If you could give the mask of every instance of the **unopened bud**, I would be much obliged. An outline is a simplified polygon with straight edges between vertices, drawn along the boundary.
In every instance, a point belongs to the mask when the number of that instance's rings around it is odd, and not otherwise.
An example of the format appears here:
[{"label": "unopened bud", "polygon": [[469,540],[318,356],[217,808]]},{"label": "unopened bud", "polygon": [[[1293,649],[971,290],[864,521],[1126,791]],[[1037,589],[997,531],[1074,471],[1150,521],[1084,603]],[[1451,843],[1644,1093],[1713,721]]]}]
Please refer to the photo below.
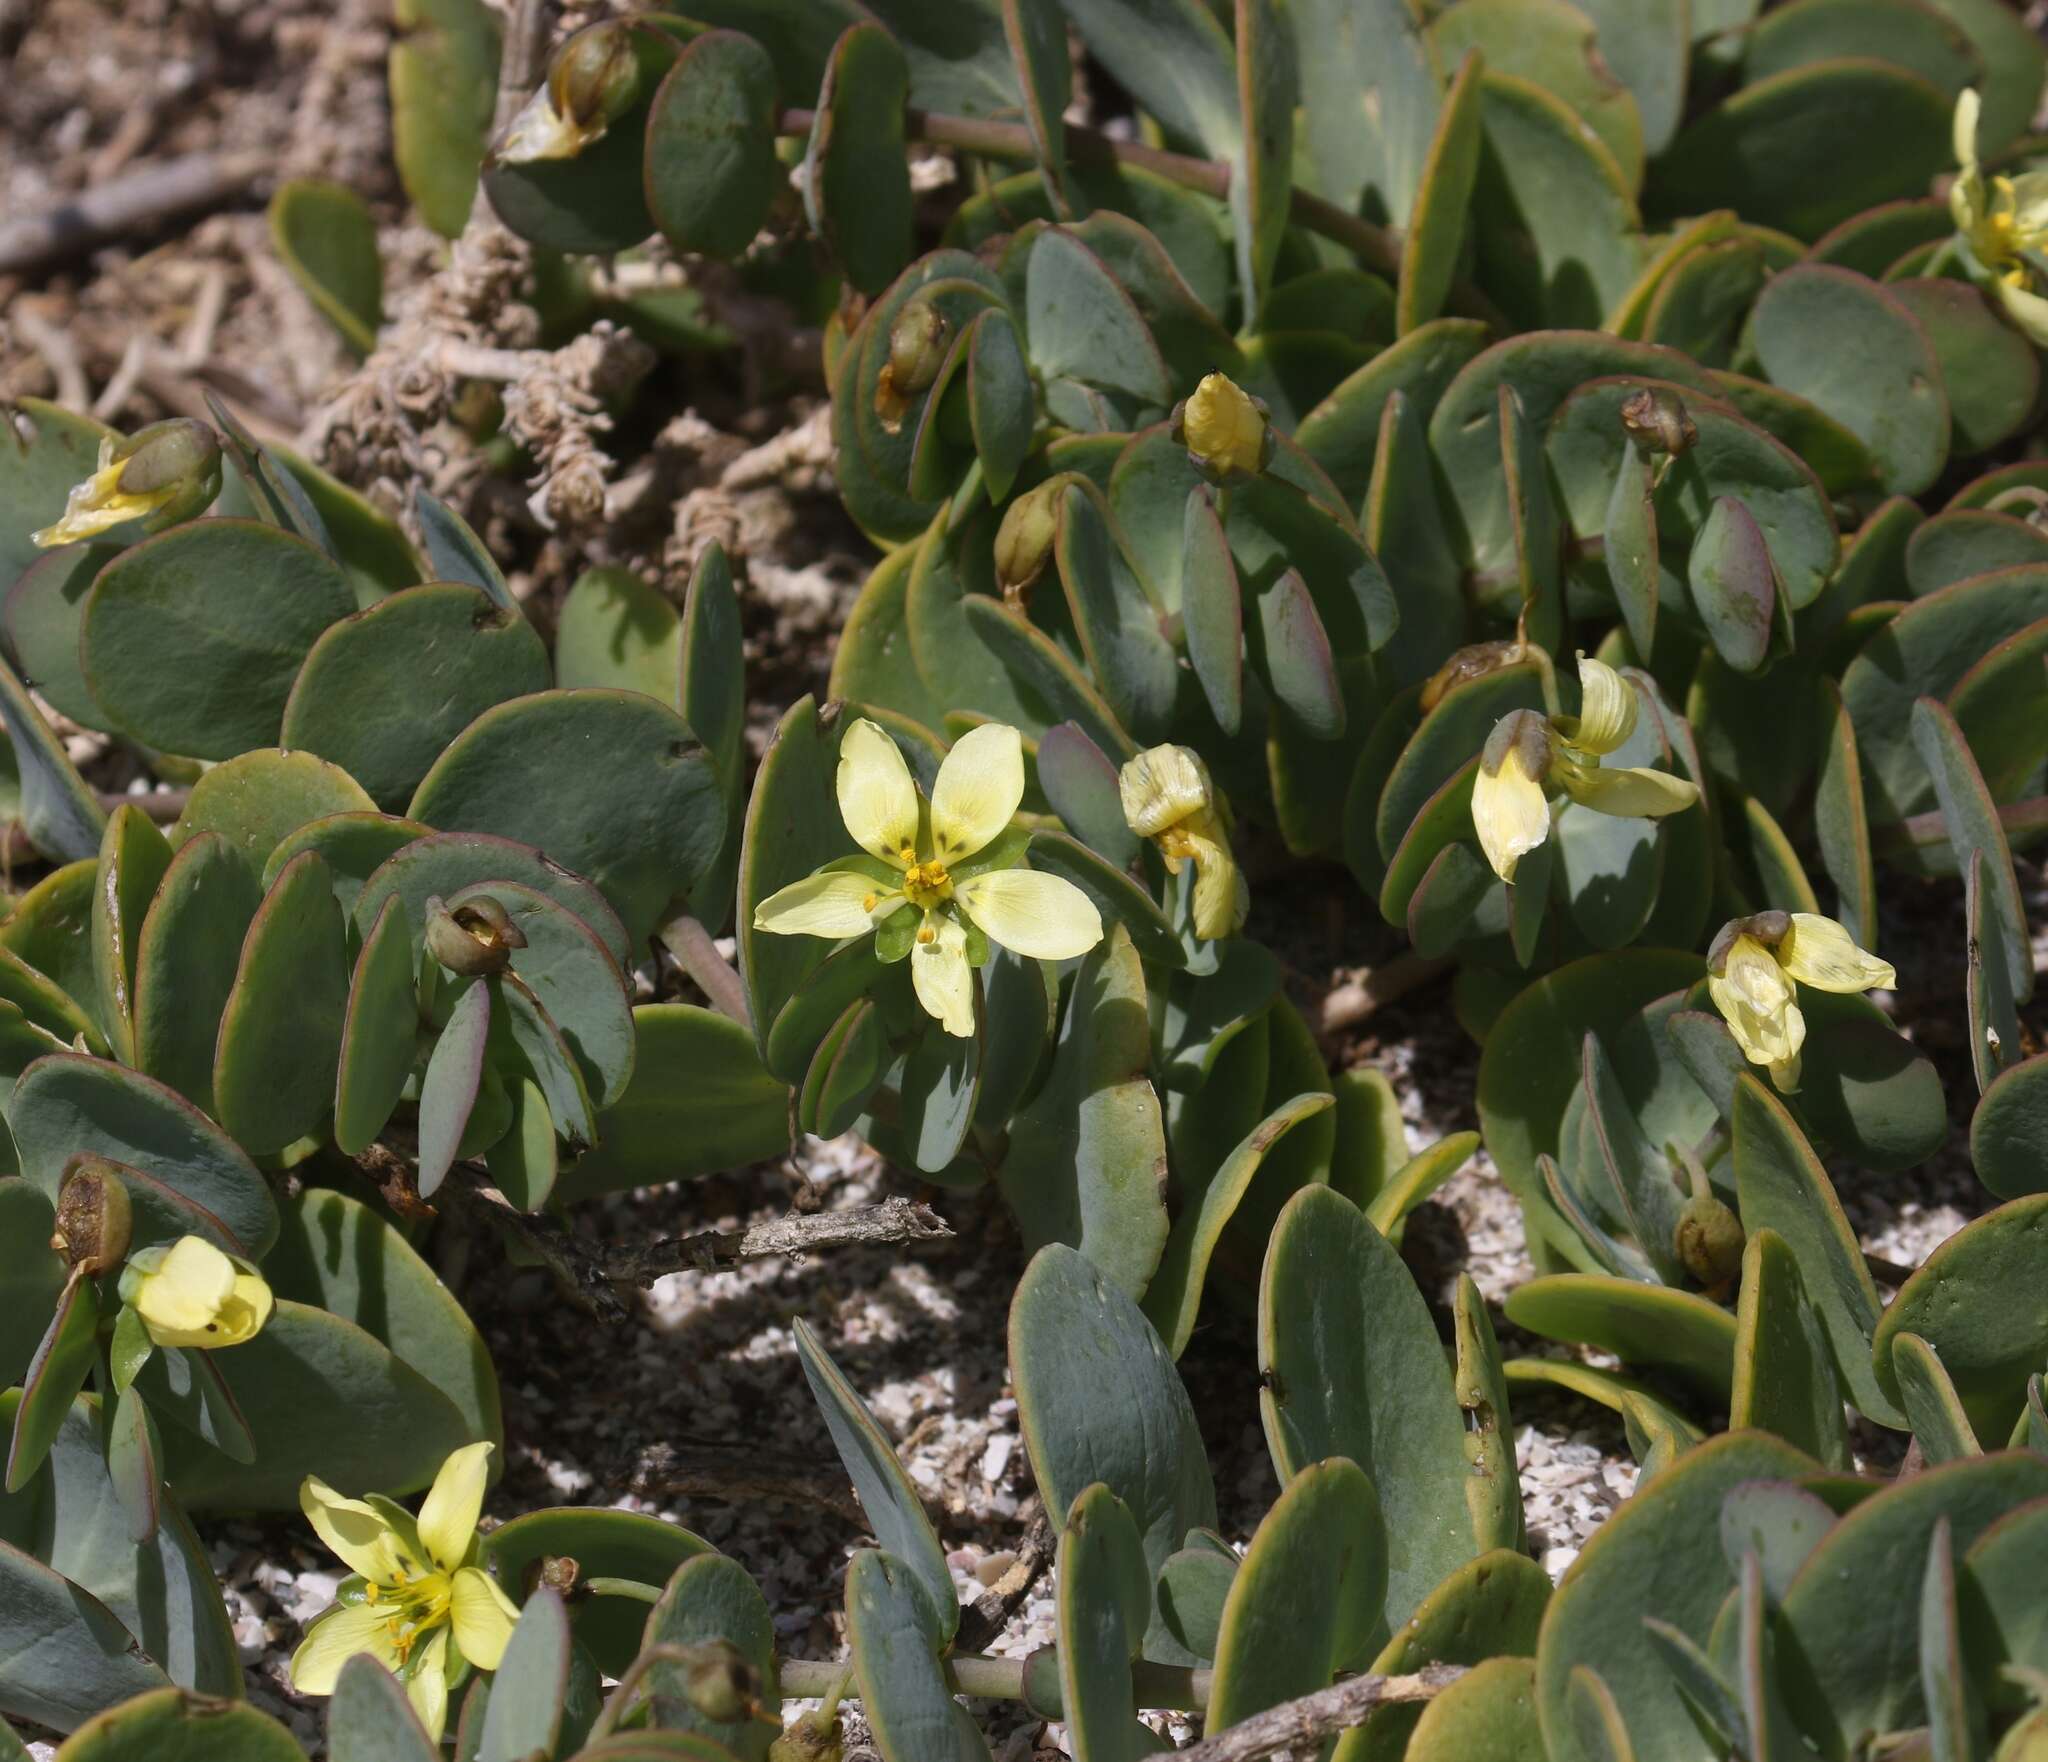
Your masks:
[{"label": "unopened bud", "polygon": [[1274,442],[1266,404],[1249,395],[1222,373],[1210,373],[1202,379],[1195,392],[1175,409],[1171,421],[1171,433],[1186,446],[1191,462],[1206,479],[1220,487],[1248,480],[1264,470],[1272,457]]},{"label": "unopened bud", "polygon": [[45,548],[80,541],[132,520],[141,520],[145,531],[157,532],[203,511],[220,492],[222,465],[219,439],[206,423],[190,418],[176,418],[147,426],[125,439],[109,436],[101,441],[97,470],[70,490],[62,518],[31,535],[34,543]]},{"label": "unopened bud", "polygon": [[909,301],[898,314],[890,330],[888,359],[878,375],[875,397],[875,414],[885,430],[893,435],[901,430],[912,396],[932,386],[946,358],[950,327],[945,317],[929,300],[921,297]]},{"label": "unopened bud", "polygon": [[1740,1271],[1746,1238],[1738,1217],[1726,1203],[1708,1192],[1690,1198],[1682,1209],[1674,1231],[1673,1251],[1688,1273],[1703,1287],[1714,1288],[1734,1279]]},{"label": "unopened bud", "polygon": [[579,1560],[570,1556],[544,1555],[529,1571],[528,1595],[542,1586],[553,1589],[566,1603],[575,1599],[579,1592],[582,1576]]},{"label": "unopened bud", "polygon": [[759,1697],[760,1687],[759,1674],[740,1652],[727,1641],[712,1641],[693,1648],[696,1655],[682,1670],[683,1697],[705,1718],[721,1723],[736,1723],[750,1717]]},{"label": "unopened bud", "polygon": [[801,1714],[768,1748],[768,1762],[840,1762],[844,1752],[843,1726],[836,1712],[828,1716],[820,1709]]},{"label": "unopened bud", "polygon": [[127,1252],[131,1235],[132,1218],[130,1196],[116,1169],[102,1158],[81,1154],[70,1159],[61,1178],[52,1247],[74,1270],[93,1277],[119,1263]]},{"label": "unopened bud", "polygon": [[486,894],[466,901],[450,911],[437,896],[427,901],[425,941],[428,950],[443,967],[463,977],[500,973],[508,966],[512,951],[526,946],[526,939],[500,902]]},{"label": "unopened bud", "polygon": [[1644,387],[1631,395],[1622,402],[1619,413],[1624,431],[1645,454],[1675,456],[1685,453],[1698,442],[1698,430],[1679,395],[1665,388]]},{"label": "unopened bud", "polygon": [[1015,499],[1006,510],[995,537],[993,553],[996,578],[1006,601],[1017,605],[1043,573],[1050,559],[1057,527],[1056,500],[1065,483],[1056,478]]},{"label": "unopened bud", "polygon": [[1426,714],[1454,687],[1495,672],[1521,661],[1528,653],[1526,644],[1519,639],[1501,639],[1474,644],[1459,649],[1424,683],[1418,702],[1419,709]]},{"label": "unopened bud", "polygon": [[585,145],[625,114],[639,96],[639,66],[630,25],[616,19],[597,22],[571,35],[555,53],[546,80],[555,111],[568,125],[587,132]]}]

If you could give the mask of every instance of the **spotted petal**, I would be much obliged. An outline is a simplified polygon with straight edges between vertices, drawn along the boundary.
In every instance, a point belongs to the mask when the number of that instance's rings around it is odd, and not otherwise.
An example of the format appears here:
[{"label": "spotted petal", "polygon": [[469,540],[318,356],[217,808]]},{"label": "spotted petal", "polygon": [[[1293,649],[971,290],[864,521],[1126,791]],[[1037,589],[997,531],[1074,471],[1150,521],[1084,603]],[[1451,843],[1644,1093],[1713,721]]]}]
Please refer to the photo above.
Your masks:
[{"label": "spotted petal", "polygon": [[1024,794],[1024,771],[1019,730],[1005,724],[987,723],[968,731],[953,747],[941,765],[934,786],[931,815],[935,857],[943,864],[953,864],[977,853],[1010,825]]},{"label": "spotted petal", "polygon": [[974,923],[997,943],[1026,958],[1050,960],[1073,959],[1098,944],[1103,932],[1097,907],[1078,887],[1061,877],[1021,868],[992,871],[959,884],[957,899]]},{"label": "spotted petal", "polygon": [[909,768],[894,740],[877,724],[864,718],[855,720],[842,735],[836,778],[837,800],[847,832],[867,851],[900,869],[908,865],[903,852],[915,849],[918,827],[918,796]]},{"label": "spotted petal", "polygon": [[916,998],[927,1013],[939,1021],[947,1033],[967,1039],[975,1032],[973,971],[966,955],[966,932],[953,915],[927,911],[912,948],[911,969]]}]

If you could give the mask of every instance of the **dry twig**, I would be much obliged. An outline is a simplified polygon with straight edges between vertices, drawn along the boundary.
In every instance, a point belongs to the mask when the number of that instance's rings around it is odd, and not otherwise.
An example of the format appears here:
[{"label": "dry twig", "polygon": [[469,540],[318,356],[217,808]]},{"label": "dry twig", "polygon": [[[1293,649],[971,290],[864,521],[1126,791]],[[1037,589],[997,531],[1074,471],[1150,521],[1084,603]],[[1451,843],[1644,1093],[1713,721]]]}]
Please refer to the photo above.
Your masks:
[{"label": "dry twig", "polygon": [[597,1263],[606,1279],[645,1286],[676,1271],[709,1272],[748,1260],[782,1257],[793,1258],[831,1248],[951,1239],[952,1229],[928,1207],[897,1196],[872,1206],[806,1214],[794,1213],[733,1231],[712,1230],[658,1240],[641,1248],[629,1249]]},{"label": "dry twig", "polygon": [[218,153],[204,152],[150,164],[0,226],[0,275],[36,270],[153,225],[171,216],[219,206],[243,195],[269,168],[270,156],[258,152]]},{"label": "dry twig", "polygon": [[982,1652],[994,1643],[1054,1560],[1057,1538],[1042,1507],[1020,1541],[1014,1563],[961,1614],[955,1646],[961,1652]]},{"label": "dry twig", "polygon": [[1314,1755],[1323,1739],[1363,1724],[1373,1712],[1384,1706],[1428,1701],[1465,1673],[1464,1666],[1431,1665],[1409,1676],[1360,1675],[1257,1714],[1223,1731],[1174,1753],[1188,1762],[1252,1762],[1288,1751],[1305,1757]]}]

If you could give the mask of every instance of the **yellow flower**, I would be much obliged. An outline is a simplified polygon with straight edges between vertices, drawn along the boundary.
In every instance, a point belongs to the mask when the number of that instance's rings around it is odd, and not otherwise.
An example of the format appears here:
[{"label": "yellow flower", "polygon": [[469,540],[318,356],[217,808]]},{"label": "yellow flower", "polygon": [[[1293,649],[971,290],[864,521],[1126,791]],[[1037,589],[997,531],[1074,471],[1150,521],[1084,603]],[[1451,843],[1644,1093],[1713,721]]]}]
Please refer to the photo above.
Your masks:
[{"label": "yellow flower", "polygon": [[306,1477],[300,1492],[301,1508],[324,1543],[356,1576],[342,1587],[338,1603],[314,1621],[289,1666],[292,1685],[301,1694],[330,1695],[348,1658],[366,1653],[399,1677],[428,1734],[437,1741],[445,1725],[450,1683],[466,1662],[486,1671],[497,1669],[518,1616],[518,1609],[479,1564],[476,1532],[492,1445],[483,1441],[455,1451],[444,1463],[415,1520],[393,1502],[346,1499],[316,1477]]},{"label": "yellow flower", "polygon": [[1205,376],[1175,416],[1192,462],[1203,475],[1219,485],[1243,480],[1259,474],[1271,458],[1273,440],[1264,405],[1247,394],[1225,375],[1213,372]]},{"label": "yellow flower", "polygon": [[1848,994],[1896,985],[1893,967],[1860,949],[1840,923],[1816,914],[1767,912],[1726,924],[1708,954],[1709,994],[1749,1062],[1766,1066],[1776,1088],[1788,1094],[1798,1091],[1806,1023],[1796,1001],[1795,981],[1825,991]]},{"label": "yellow flower", "polygon": [[1015,866],[1021,857],[1008,847],[989,850],[1015,816],[1024,788],[1021,738],[1014,727],[988,723],[962,736],[940,767],[927,809],[895,741],[872,720],[854,720],[842,738],[836,783],[839,808],[847,830],[872,860],[857,869],[829,868],[782,889],[756,908],[754,928],[775,934],[802,934],[838,939],[881,931],[907,906],[919,914],[910,936],[882,935],[876,951],[887,961],[908,952],[918,1002],[952,1035],[974,1034],[974,967],[986,958],[984,937],[1030,959],[1060,960],[1082,955],[1102,938],[1098,909],[1079,888],[1059,877]]},{"label": "yellow flower", "polygon": [[1531,709],[1512,712],[1497,723],[1482,752],[1472,796],[1473,823],[1483,851],[1497,875],[1511,884],[1521,858],[1545,842],[1551,829],[1550,796],[1559,792],[1586,807],[1615,817],[1657,818],[1684,810],[1698,801],[1696,784],[1650,768],[1602,766],[1602,757],[1619,749],[1633,734],[1639,713],[1635,691],[1613,668],[1582,655],[1578,661],[1583,704],[1579,715],[1548,718]]},{"label": "yellow flower", "polygon": [[1220,803],[1202,759],[1188,747],[1164,744],[1141,753],[1122,767],[1118,782],[1125,821],[1137,835],[1153,840],[1171,873],[1178,874],[1187,861],[1196,865],[1191,916],[1195,935],[1207,941],[1232,934],[1244,923],[1249,907],[1249,889],[1232,853]]},{"label": "yellow flower", "polygon": [[1954,152],[1960,169],[1948,192],[1951,212],[1968,254],[2011,319],[2037,346],[2048,347],[2048,297],[2036,290],[2028,254],[2048,252],[2048,172],[1986,178],[1979,162],[1976,145],[1981,104],[1976,90],[1965,90],[1958,99],[1954,116]]},{"label": "yellow flower", "polygon": [[151,1340],[158,1346],[212,1349],[241,1344],[254,1337],[266,1323],[274,1306],[272,1292],[260,1274],[197,1235],[186,1235],[170,1246],[149,1247],[130,1256],[121,1273],[120,1296],[137,1312]]},{"label": "yellow flower", "polygon": [[194,419],[174,419],[150,425],[125,439],[110,434],[101,439],[95,473],[70,489],[62,518],[30,535],[33,543],[44,549],[81,541],[133,520],[144,519],[146,530],[157,531],[206,508],[219,492],[221,476],[220,443],[209,426]]}]

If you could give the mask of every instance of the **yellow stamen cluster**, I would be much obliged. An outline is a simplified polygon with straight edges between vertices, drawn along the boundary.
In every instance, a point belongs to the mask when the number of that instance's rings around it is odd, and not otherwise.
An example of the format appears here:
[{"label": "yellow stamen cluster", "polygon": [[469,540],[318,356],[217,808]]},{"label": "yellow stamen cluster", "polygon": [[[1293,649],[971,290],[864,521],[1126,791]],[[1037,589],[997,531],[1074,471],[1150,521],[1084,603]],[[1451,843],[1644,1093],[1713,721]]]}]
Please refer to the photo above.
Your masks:
[{"label": "yellow stamen cluster", "polygon": [[942,903],[952,896],[953,886],[945,865],[935,859],[927,862],[912,862],[906,868],[903,881],[903,891],[911,904],[921,909],[929,909]]}]

